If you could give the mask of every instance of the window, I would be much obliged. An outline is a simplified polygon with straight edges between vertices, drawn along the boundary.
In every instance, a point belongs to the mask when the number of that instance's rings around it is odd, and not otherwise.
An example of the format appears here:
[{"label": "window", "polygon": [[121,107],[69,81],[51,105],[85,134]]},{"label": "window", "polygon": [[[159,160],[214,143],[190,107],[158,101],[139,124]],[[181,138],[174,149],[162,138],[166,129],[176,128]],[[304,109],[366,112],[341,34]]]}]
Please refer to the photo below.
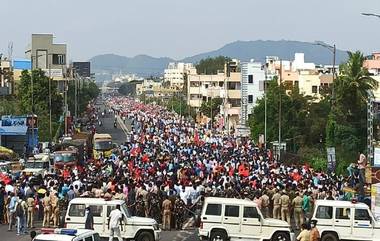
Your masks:
[{"label": "window", "polygon": [[72,204],[71,207],[70,205],[69,216],[76,217],[84,217],[85,215],[85,205],[83,204]]},{"label": "window", "polygon": [[221,214],[221,204],[208,204],[207,208],[206,209],[205,215],[211,215],[220,216]]},{"label": "window", "polygon": [[93,241],[92,236],[88,236],[90,237],[85,237],[84,241]]},{"label": "window", "polygon": [[248,83],[252,84],[253,82],[253,75],[248,75]]},{"label": "window", "polygon": [[253,95],[248,95],[248,103],[253,103]]},{"label": "window", "polygon": [[226,205],[225,208],[225,216],[232,217],[239,217],[239,206]]},{"label": "window", "polygon": [[312,93],[316,94],[318,91],[318,86],[312,86]]},{"label": "window", "polygon": [[337,219],[345,219],[349,220],[350,218],[350,208],[336,208],[336,212],[335,217]]},{"label": "window", "polygon": [[257,211],[256,207],[244,207],[244,211],[243,216],[245,218],[259,218],[259,215]]},{"label": "window", "polygon": [[316,218],[321,219],[330,219],[332,218],[333,208],[328,206],[319,206],[317,210]]},{"label": "window", "polygon": [[371,219],[369,214],[367,210],[365,209],[355,209],[355,220],[368,221],[372,220]]},{"label": "window", "polygon": [[100,217],[102,216],[103,206],[99,205],[92,205],[90,206],[89,206],[94,217]]},{"label": "window", "polygon": [[259,81],[259,91],[265,91],[265,81]]},{"label": "window", "polygon": [[63,54],[54,54],[52,55],[53,57],[53,64],[56,65],[64,65],[66,64],[65,59],[65,55]]}]

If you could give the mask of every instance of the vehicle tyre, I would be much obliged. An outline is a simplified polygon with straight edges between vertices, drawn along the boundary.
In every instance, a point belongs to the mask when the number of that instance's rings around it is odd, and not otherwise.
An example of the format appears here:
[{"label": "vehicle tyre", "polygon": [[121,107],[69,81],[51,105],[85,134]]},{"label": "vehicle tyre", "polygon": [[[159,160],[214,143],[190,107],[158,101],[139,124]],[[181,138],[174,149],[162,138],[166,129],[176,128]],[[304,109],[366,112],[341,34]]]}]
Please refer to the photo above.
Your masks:
[{"label": "vehicle tyre", "polygon": [[225,232],[221,231],[216,231],[211,233],[210,241],[227,241],[227,234]]},{"label": "vehicle tyre", "polygon": [[152,233],[144,231],[145,232],[141,232],[137,237],[136,241],[154,241],[154,235],[153,237]]},{"label": "vehicle tyre", "polygon": [[289,234],[282,232],[277,232],[279,233],[275,233],[272,237],[271,241],[290,241],[290,239]]},{"label": "vehicle tyre", "polygon": [[339,241],[339,240],[335,234],[333,233],[327,233],[323,235],[322,234],[321,241]]}]

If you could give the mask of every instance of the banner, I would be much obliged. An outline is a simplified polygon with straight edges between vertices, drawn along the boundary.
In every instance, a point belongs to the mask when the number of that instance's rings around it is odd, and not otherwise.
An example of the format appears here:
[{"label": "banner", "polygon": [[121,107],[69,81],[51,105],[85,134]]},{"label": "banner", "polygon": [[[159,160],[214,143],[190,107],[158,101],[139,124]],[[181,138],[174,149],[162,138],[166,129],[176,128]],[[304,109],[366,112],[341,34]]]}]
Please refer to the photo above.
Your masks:
[{"label": "banner", "polygon": [[335,170],[336,164],[335,147],[329,147],[331,148],[327,148],[327,160],[328,170],[334,172]]}]

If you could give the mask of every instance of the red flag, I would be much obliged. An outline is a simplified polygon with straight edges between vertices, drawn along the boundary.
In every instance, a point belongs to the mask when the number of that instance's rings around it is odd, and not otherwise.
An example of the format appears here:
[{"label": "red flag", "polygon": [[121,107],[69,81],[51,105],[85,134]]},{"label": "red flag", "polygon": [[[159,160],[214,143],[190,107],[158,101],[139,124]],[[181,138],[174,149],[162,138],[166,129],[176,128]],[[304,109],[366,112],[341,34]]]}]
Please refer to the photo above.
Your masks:
[{"label": "red flag", "polygon": [[199,142],[199,135],[197,131],[195,131],[194,138],[194,142],[197,146]]}]

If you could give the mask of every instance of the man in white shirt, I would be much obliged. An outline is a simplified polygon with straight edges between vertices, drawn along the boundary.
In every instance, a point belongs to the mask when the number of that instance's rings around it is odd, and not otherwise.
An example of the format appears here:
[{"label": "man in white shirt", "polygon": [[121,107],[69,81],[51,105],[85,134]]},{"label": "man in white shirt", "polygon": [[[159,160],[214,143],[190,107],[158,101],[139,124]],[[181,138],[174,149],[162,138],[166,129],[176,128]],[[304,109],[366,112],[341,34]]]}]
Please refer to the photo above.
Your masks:
[{"label": "man in white shirt", "polygon": [[108,226],[110,231],[109,241],[112,241],[115,235],[117,237],[119,241],[123,241],[120,230],[120,225],[122,225],[122,221],[123,215],[121,211],[120,210],[120,205],[116,205],[116,209],[115,209],[112,211],[111,211],[108,222]]}]

